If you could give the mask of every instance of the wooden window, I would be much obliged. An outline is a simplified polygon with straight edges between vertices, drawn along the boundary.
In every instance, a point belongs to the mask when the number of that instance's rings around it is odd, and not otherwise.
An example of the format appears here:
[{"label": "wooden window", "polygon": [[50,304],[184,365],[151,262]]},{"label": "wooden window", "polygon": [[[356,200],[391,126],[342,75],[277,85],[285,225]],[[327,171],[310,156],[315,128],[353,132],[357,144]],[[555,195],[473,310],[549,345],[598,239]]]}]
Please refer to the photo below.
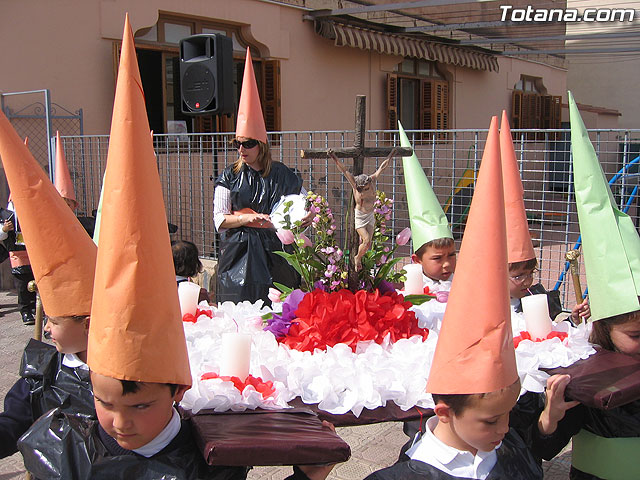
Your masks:
[{"label": "wooden window", "polygon": [[[386,91],[387,130],[397,130],[397,121],[400,120],[406,130],[445,130],[449,128],[449,84],[437,70],[434,63],[421,60],[405,60],[397,67],[398,73],[391,73],[387,75]],[[423,77],[428,74],[428,78]]]},{"label": "wooden window", "polygon": [[561,96],[548,95],[540,78],[522,76],[521,80],[515,85],[512,94],[512,128],[517,129],[557,129],[561,128]]}]

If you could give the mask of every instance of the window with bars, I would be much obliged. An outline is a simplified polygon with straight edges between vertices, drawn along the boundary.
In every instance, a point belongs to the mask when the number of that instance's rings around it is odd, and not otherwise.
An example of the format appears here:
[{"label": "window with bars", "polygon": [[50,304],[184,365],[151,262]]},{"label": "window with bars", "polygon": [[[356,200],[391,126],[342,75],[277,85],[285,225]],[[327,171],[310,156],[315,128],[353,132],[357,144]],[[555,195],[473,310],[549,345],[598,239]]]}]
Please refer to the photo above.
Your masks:
[{"label": "window with bars", "polygon": [[407,59],[398,65],[396,73],[387,74],[386,94],[387,104],[387,129],[396,130],[398,119],[406,130],[445,130],[449,128],[449,83],[438,71],[434,62],[428,62],[424,60],[411,60]]}]

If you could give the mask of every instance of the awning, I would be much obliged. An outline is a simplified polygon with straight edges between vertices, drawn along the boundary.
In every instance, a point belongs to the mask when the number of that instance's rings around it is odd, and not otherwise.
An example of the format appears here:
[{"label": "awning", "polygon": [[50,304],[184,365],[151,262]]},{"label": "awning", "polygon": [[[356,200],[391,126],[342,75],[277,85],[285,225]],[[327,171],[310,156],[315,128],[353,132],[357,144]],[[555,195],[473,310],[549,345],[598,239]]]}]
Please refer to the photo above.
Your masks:
[{"label": "awning", "polygon": [[470,68],[478,70],[498,72],[499,68],[496,56],[462,47],[438,43],[413,37],[399,35],[331,22],[315,20],[315,32],[324,37],[335,41],[335,46],[345,46],[375,51],[379,53],[407,57],[412,57]]}]

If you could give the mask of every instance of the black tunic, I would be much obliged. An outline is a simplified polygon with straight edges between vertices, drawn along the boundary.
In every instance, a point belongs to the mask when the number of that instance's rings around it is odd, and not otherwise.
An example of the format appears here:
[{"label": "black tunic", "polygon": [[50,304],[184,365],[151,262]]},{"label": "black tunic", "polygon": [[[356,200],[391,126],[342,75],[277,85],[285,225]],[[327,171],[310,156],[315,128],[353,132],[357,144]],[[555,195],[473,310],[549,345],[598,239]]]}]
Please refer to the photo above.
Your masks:
[{"label": "black tunic", "polygon": [[[286,260],[272,252],[284,250],[273,229],[253,228],[244,226],[225,230],[221,234],[221,247],[219,259],[217,302],[229,301],[238,302],[245,300],[255,301],[262,298],[268,304],[268,289],[272,286],[274,281],[293,287],[299,285],[299,276]],[[273,162],[268,176],[264,179],[260,172],[244,165],[236,175],[231,166],[226,168],[216,181],[216,186],[226,187],[230,192],[232,211],[249,208],[258,213],[269,214],[282,196],[300,193],[302,181],[295,172],[280,162]]]},{"label": "black tunic", "polygon": [[[202,454],[195,444],[190,423],[182,419],[180,430],[167,446],[151,457],[145,457],[122,447],[102,429],[97,420],[82,416],[63,413],[53,410],[36,421],[32,428],[20,439],[19,448],[24,458],[25,467],[39,480],[203,480],[238,480],[246,478],[249,467],[235,466],[211,466],[206,463]],[[294,474],[286,480],[308,480],[307,476],[295,467]],[[249,457],[247,463],[252,463]]]},{"label": "black tunic", "polygon": [[[497,451],[497,461],[486,480],[534,480],[543,478],[542,468],[534,458],[523,441],[513,429],[504,438],[501,446]],[[397,463],[387,468],[375,472],[368,476],[365,480],[441,480],[460,479],[465,480],[464,477],[455,477],[421,461],[410,460]]]},{"label": "black tunic", "polygon": [[[564,417],[558,424],[556,431],[548,436],[542,436],[536,428],[532,441],[532,449],[535,454],[545,459],[549,460],[559,453],[567,444],[572,436],[576,435],[582,428],[596,435],[606,438],[628,438],[640,436],[640,400],[620,407],[604,410],[579,405],[567,411]],[[600,480],[599,477],[583,472],[572,466],[570,476],[571,480]],[[630,458],[629,462],[637,462],[638,458]]]},{"label": "black tunic", "polygon": [[86,415],[94,415],[94,403],[88,370],[67,367],[62,364],[62,356],[53,346],[31,339],[25,348],[20,369],[21,378],[11,388],[4,401],[4,412],[0,414],[0,459],[17,451],[17,440],[24,434],[34,421],[44,413],[54,408],[60,408],[64,411],[75,412]]}]

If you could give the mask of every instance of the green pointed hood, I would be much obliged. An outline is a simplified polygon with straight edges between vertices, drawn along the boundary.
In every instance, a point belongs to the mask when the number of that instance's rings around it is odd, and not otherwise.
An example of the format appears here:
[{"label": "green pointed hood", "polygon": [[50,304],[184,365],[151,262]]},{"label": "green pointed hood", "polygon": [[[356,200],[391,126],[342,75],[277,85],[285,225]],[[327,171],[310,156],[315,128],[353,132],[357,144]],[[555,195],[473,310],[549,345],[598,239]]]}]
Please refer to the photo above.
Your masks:
[{"label": "green pointed hood", "polygon": [[621,314],[640,310],[638,298],[640,294],[640,238],[630,217],[618,209],[571,92],[568,93],[571,128],[575,195],[580,228],[592,316],[593,321]]},{"label": "green pointed hood", "polygon": [[[413,249],[415,251],[430,241],[441,238],[453,238],[447,218],[414,152],[411,157],[403,157],[403,165],[404,177],[412,236]],[[401,147],[411,147],[409,140],[400,122],[398,123]]]}]

